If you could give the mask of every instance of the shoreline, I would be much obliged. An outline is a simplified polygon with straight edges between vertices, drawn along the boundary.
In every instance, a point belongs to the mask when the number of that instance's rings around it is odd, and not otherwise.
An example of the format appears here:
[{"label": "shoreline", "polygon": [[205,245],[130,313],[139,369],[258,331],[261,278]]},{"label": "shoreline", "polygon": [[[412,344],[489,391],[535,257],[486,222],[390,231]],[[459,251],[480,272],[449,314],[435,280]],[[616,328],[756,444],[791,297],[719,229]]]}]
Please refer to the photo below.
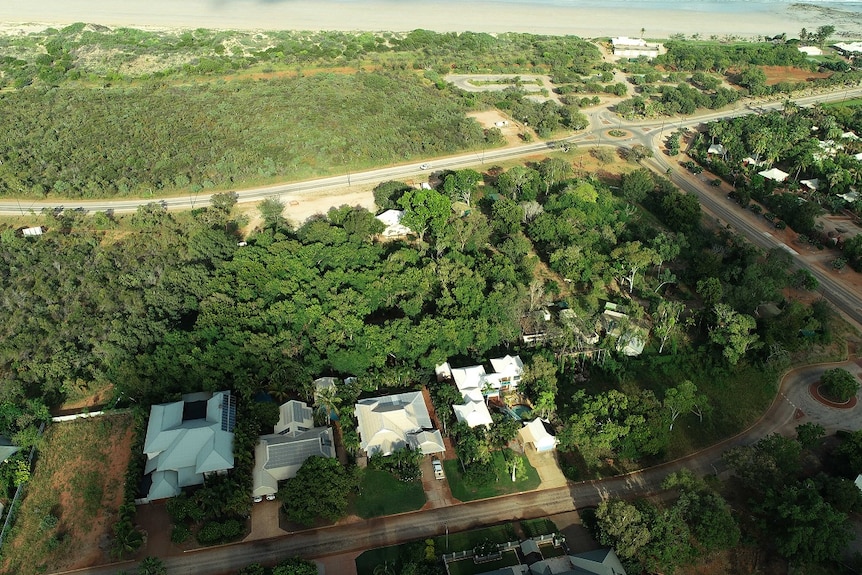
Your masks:
[{"label": "shoreline", "polygon": [[130,0],[106,10],[100,0],[41,0],[38,4],[21,0],[5,0],[0,6],[0,33],[9,34],[34,31],[39,27],[61,27],[77,22],[148,29],[181,29],[264,30],[405,32],[420,28],[441,32],[520,32],[550,35],[575,35],[586,38],[617,36],[639,37],[643,28],[647,38],[669,38],[674,34],[697,35],[704,39],[747,38],[785,34],[795,38],[802,27],[812,31],[822,25],[835,25],[835,38],[862,38],[862,13],[809,4],[739,4],[732,10],[726,5],[719,9],[686,7],[678,10],[637,5],[622,8],[614,6],[597,8],[486,1],[429,0],[424,2],[416,0],[373,0],[354,2],[300,0],[268,3],[224,0],[150,0],[146,2]]}]

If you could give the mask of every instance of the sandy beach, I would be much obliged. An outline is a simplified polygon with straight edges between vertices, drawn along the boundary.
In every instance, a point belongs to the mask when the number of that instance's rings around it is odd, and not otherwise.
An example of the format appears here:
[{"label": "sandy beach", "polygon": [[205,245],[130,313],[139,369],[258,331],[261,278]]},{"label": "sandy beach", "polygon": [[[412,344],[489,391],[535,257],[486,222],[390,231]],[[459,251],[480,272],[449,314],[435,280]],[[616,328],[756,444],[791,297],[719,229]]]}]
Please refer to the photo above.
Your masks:
[{"label": "sandy beach", "polygon": [[812,31],[820,25],[831,24],[837,28],[836,36],[862,38],[862,14],[804,4],[735,4],[732,10],[726,5],[685,4],[685,9],[654,8],[647,4],[595,8],[525,4],[487,0],[377,0],[347,1],[325,0],[118,0],[110,3],[103,0],[3,0],[0,4],[0,24],[6,33],[26,32],[43,25],[65,25],[76,22],[149,28],[201,28],[259,30],[407,31],[420,28],[438,31],[523,32],[557,35],[572,34],[588,38],[612,35],[640,36],[642,27],[647,38],[666,38],[674,34],[726,37],[754,37],[784,33],[795,37],[803,26]]}]

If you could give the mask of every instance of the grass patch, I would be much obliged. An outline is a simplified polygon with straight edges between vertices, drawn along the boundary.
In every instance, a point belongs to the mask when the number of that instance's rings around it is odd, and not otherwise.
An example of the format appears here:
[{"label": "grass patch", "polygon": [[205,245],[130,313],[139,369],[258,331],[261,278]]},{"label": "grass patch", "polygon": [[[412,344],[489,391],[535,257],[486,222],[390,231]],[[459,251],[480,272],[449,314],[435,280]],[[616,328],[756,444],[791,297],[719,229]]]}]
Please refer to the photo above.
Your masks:
[{"label": "grass patch", "polygon": [[45,433],[44,446],[39,455],[12,533],[3,550],[4,555],[0,571],[22,575],[68,570],[106,559],[99,544],[103,535],[110,532],[123,499],[124,475],[128,465],[134,424],[131,414],[116,414],[51,425]]},{"label": "grass patch", "polygon": [[[509,450],[494,452],[492,462],[494,467],[496,478],[494,482],[478,486],[468,485],[465,481],[459,460],[447,460],[443,462],[453,496],[462,501],[470,501],[536,489],[541,484],[537,471],[530,464],[526,457],[517,454]],[[524,465],[524,476],[513,482],[511,480],[511,460],[514,456],[521,459]]]},{"label": "grass patch", "polygon": [[855,107],[862,106],[862,98],[853,98],[840,101],[821,104],[825,107]]},{"label": "grass patch", "polygon": [[[363,553],[356,559],[357,573],[361,575],[372,575],[376,566],[386,563],[394,568],[394,573],[400,573],[406,565],[412,562],[420,562],[424,560],[427,543],[424,540],[369,550]],[[465,532],[451,533],[447,536],[443,535],[432,539],[436,554],[440,555],[453,552],[470,550],[486,541],[497,543],[503,543],[517,539],[513,525],[507,524],[493,526]],[[491,569],[482,569],[486,571]]]},{"label": "grass patch", "polygon": [[523,520],[520,522],[525,534],[529,538],[544,535],[548,535],[557,532],[557,527],[549,518],[539,518],[535,519]]},{"label": "grass patch", "polygon": [[474,575],[491,572],[505,567],[519,565],[517,554],[513,551],[505,551],[500,559],[479,564],[474,563],[472,559],[465,559],[450,563],[448,567],[448,571],[449,575]]},{"label": "grass patch", "polygon": [[388,472],[379,470],[364,469],[360,481],[359,495],[351,501],[350,512],[364,518],[376,517],[417,510],[425,504],[426,499],[421,481],[405,482],[399,481]]}]

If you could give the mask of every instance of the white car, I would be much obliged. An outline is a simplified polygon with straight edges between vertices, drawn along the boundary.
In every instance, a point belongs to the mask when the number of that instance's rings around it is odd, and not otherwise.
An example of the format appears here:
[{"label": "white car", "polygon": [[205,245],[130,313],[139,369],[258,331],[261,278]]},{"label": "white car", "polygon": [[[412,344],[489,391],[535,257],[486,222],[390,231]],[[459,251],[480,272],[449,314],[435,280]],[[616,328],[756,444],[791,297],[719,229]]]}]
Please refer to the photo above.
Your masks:
[{"label": "white car", "polygon": [[431,168],[431,165],[428,163],[424,163],[419,166],[420,170],[427,170]]},{"label": "white car", "polygon": [[264,497],[260,496],[254,496],[253,498],[253,502],[256,503],[262,502],[263,498]]},{"label": "white car", "polygon": [[265,498],[266,498],[267,501],[272,501],[276,499],[276,495],[274,494],[267,494]]},{"label": "white car", "polygon": [[437,459],[432,459],[432,465],[434,472],[435,477],[437,480],[441,480],[445,478],[445,476],[441,462]]}]

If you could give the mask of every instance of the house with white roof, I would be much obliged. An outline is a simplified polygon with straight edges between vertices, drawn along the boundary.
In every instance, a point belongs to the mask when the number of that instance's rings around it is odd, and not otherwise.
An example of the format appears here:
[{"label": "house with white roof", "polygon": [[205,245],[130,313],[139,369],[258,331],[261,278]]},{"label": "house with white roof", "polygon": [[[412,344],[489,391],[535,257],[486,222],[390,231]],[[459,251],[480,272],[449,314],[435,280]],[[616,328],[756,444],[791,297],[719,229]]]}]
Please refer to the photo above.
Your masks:
[{"label": "house with white roof", "polygon": [[334,458],[336,454],[331,427],[314,427],[313,418],[313,410],[304,402],[292,400],[281,405],[279,409],[279,420],[275,425],[273,434],[260,436],[255,452],[255,466],[253,470],[253,487],[252,494],[255,498],[275,495],[278,490],[278,482],[294,477],[302,465],[309,457],[316,456]]},{"label": "house with white roof", "polygon": [[758,172],[758,176],[759,175],[763,177],[780,183],[784,181],[784,180],[790,175],[777,168],[771,168],[771,169]]},{"label": "house with white roof", "polygon": [[389,209],[376,216],[376,219],[380,221],[386,226],[381,235],[386,238],[401,237],[414,233],[409,227],[400,224],[404,214],[404,210]]},{"label": "house with white roof", "polygon": [[229,391],[222,391],[214,394],[206,392],[184,395],[180,401],[152,406],[143,450],[147,457],[144,473],[149,483],[148,493],[143,502],[173,497],[180,494],[183,487],[203,484],[205,476],[214,473],[223,473],[234,467],[233,443],[236,414],[236,401]]},{"label": "house with white roof", "polygon": [[434,429],[422,393],[417,391],[360,400],[355,404],[355,415],[357,419],[360,439],[360,447],[370,456],[379,453],[387,455],[406,447],[419,450],[426,455],[444,452],[445,448],[442,436],[438,430]]},{"label": "house with white roof", "polygon": [[494,358],[490,360],[493,372],[487,373],[483,365],[477,365],[460,368],[451,368],[448,362],[439,365],[434,369],[439,380],[452,380],[462,395],[464,403],[452,406],[458,421],[465,421],[471,428],[480,425],[489,425],[493,422],[485,401],[489,397],[499,397],[501,393],[516,389],[521,379],[524,367],[520,356],[506,356],[499,358]]},{"label": "house with white roof", "polygon": [[636,58],[643,56],[652,59],[658,56],[660,44],[649,44],[644,40],[640,38],[618,37],[613,37],[611,41],[614,55],[626,58]]},{"label": "house with white roof", "polygon": [[819,56],[823,55],[823,51],[819,48],[814,46],[799,46],[798,49],[800,52],[804,53],[809,56]]},{"label": "house with white roof", "polygon": [[800,184],[808,189],[812,191],[816,191],[819,187],[819,179],[812,179],[800,180]]}]

